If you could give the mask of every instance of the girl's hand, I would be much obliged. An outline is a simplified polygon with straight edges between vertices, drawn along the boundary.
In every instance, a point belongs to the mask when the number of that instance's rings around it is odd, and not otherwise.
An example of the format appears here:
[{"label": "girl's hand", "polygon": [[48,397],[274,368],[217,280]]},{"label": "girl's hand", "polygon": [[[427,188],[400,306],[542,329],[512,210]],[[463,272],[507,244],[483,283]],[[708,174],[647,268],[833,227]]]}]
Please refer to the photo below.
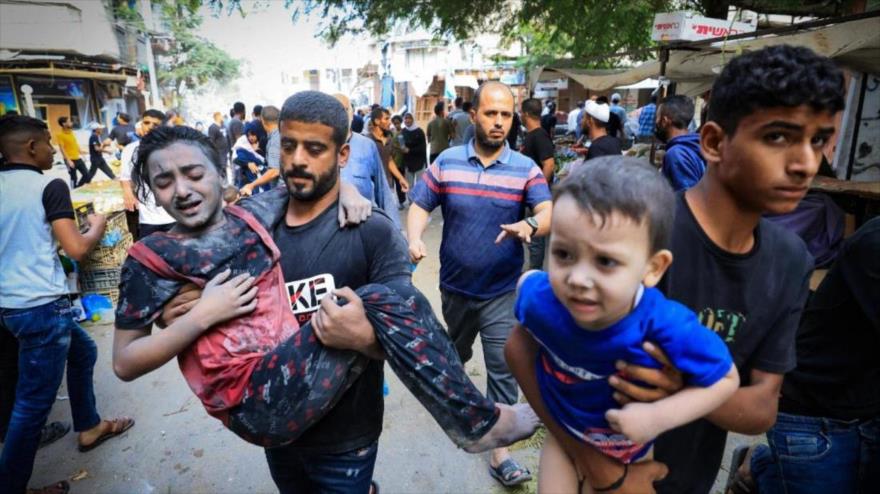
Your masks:
[{"label": "girl's hand", "polygon": [[256,308],[257,302],[256,294],[258,289],[254,286],[255,278],[246,273],[241,274],[227,281],[232,271],[228,269],[217,275],[206,284],[202,292],[200,300],[191,311],[192,316],[198,321],[203,321],[203,331],[224,321],[250,313]]}]

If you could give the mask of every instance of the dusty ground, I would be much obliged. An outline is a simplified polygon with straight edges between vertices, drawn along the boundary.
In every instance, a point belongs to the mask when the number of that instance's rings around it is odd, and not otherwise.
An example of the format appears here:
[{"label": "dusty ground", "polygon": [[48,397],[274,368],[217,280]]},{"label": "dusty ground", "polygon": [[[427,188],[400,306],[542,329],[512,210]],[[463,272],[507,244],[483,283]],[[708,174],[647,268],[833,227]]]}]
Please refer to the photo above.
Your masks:
[{"label": "dusty ground", "polygon": [[[131,415],[137,419],[137,425],[122,437],[113,440],[88,453],[77,453],[74,433],[38,452],[31,486],[41,486],[65,478],[86,476],[72,483],[72,493],[266,493],[275,492],[261,449],[243,442],[206,414],[183,380],[174,362],[132,383],[123,383],[113,375],[111,368],[112,324],[97,324],[86,327],[99,346],[99,358],[95,371],[95,386],[99,410],[104,417]],[[487,456],[466,454],[456,449],[390,370],[385,370],[391,393],[385,399],[384,432],[381,439],[375,477],[386,493],[496,493],[506,491],[487,475]],[[439,263],[437,258],[442,220],[436,213],[425,237],[430,254],[414,273],[415,284],[424,291],[439,315],[440,298],[437,286]],[[532,445],[524,445],[515,450],[514,456],[536,472],[538,450]],[[62,387],[50,420],[70,420],[66,389]],[[481,388],[485,389],[485,370],[478,349],[475,359],[466,366]],[[534,492],[534,485],[509,492]],[[739,436],[728,443],[748,440]],[[718,478],[726,478],[727,472],[722,470]]]}]

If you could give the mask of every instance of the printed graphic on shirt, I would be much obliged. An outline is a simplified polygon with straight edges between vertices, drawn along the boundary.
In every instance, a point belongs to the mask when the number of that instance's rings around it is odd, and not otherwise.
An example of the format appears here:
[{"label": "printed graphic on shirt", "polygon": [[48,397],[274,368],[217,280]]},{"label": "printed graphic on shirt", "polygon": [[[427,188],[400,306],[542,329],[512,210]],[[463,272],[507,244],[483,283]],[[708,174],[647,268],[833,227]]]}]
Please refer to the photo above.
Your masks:
[{"label": "printed graphic on shirt", "polygon": [[319,309],[321,300],[335,289],[335,282],[332,274],[327,273],[304,279],[293,281],[285,284],[292,310],[300,325],[309,322],[313,314]]},{"label": "printed graphic on shirt", "polygon": [[698,316],[700,323],[720,336],[724,342],[729,344],[735,341],[737,332],[741,330],[746,321],[746,317],[742,313],[724,309],[719,309],[705,308],[699,312]]}]

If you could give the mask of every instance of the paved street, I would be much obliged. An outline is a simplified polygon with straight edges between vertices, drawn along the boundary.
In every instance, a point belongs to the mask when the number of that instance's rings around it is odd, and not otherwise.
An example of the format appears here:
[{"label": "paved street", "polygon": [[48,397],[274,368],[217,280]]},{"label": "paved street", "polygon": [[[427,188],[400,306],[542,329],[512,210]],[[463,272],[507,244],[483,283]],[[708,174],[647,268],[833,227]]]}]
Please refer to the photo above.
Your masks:
[{"label": "paved street", "polygon": [[[103,416],[133,415],[138,423],[124,437],[115,439],[88,453],[77,453],[74,433],[38,453],[31,485],[38,486],[86,472],[85,478],[72,482],[72,493],[271,493],[274,488],[261,449],[243,442],[207,414],[186,385],[175,361],[133,383],[123,383],[111,371],[112,324],[97,324],[86,327],[99,346],[99,359],[94,372],[98,407]],[[535,492],[534,483],[522,489],[506,491],[488,476],[486,455],[470,455],[455,448],[428,414],[399,382],[390,370],[385,368],[391,392],[385,401],[385,420],[375,477],[385,493],[454,493]],[[437,211],[425,235],[430,254],[415,272],[415,283],[427,295],[439,315],[440,295],[437,286],[439,266],[437,257],[442,220]],[[70,420],[66,389],[62,387],[51,420]],[[513,454],[536,472],[538,449],[520,446]],[[475,359],[466,366],[481,388],[485,388],[485,372],[479,350]]]}]

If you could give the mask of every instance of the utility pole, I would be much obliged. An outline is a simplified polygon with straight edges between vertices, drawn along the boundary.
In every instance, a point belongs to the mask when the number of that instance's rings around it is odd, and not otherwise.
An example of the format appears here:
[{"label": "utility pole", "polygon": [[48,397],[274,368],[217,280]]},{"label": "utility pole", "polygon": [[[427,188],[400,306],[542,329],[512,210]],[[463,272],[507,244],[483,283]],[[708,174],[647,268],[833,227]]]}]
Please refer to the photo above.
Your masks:
[{"label": "utility pole", "polygon": [[142,17],[145,25],[146,51],[147,64],[150,75],[150,90],[152,103],[149,106],[156,109],[164,110],[161,97],[159,93],[156,66],[152,47],[151,36],[151,32],[155,31],[155,26],[152,11],[151,0],[140,0],[139,5]]}]

